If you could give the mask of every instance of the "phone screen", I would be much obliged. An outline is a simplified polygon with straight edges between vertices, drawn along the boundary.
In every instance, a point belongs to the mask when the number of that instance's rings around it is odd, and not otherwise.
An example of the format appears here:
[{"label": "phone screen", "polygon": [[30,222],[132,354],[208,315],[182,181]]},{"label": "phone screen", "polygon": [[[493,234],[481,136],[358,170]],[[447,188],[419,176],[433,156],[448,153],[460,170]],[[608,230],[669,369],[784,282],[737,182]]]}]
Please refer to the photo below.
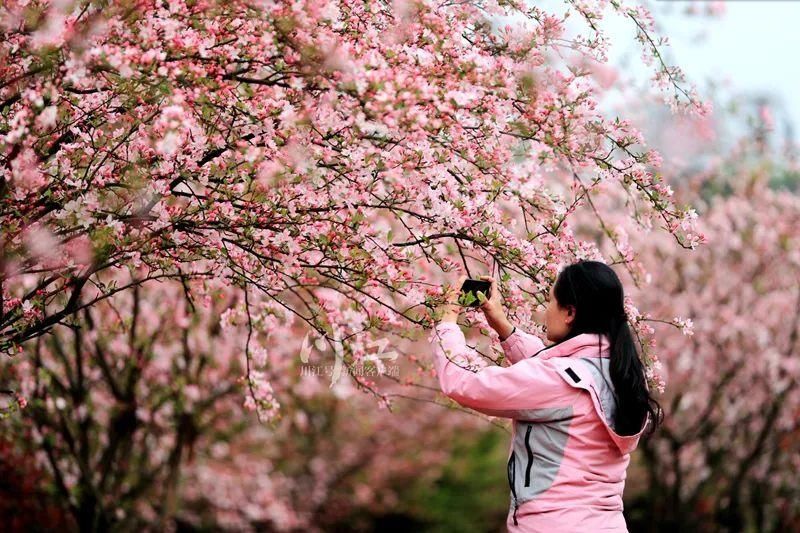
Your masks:
[{"label": "phone screen", "polygon": [[479,291],[485,295],[487,299],[490,297],[490,292],[491,284],[489,281],[470,279],[466,279],[461,288],[461,294],[464,304],[470,307],[478,307],[481,303],[476,293]]}]

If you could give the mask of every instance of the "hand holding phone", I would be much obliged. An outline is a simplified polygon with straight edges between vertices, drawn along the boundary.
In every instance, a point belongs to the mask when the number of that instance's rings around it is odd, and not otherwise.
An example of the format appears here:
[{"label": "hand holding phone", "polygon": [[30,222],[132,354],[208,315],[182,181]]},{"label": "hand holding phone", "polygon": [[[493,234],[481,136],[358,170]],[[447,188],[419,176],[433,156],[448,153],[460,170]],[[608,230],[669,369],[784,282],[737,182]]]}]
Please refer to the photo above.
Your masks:
[{"label": "hand holding phone", "polygon": [[[483,280],[467,278],[463,284],[459,296],[459,302],[468,307],[479,307],[485,300],[490,298],[491,294],[491,282]],[[485,299],[481,300],[477,293],[481,293]]]}]

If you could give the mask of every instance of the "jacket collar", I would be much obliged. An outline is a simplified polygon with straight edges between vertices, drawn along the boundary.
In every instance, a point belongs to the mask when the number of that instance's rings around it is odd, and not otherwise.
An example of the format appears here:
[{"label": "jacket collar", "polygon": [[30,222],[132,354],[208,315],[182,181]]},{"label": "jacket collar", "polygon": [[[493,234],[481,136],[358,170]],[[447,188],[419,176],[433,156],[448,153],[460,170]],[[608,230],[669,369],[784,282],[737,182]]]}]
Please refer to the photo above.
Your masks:
[{"label": "jacket collar", "polygon": [[608,337],[604,335],[592,333],[586,333],[578,335],[560,343],[552,345],[541,351],[538,358],[547,359],[554,357],[610,357],[610,343]]}]

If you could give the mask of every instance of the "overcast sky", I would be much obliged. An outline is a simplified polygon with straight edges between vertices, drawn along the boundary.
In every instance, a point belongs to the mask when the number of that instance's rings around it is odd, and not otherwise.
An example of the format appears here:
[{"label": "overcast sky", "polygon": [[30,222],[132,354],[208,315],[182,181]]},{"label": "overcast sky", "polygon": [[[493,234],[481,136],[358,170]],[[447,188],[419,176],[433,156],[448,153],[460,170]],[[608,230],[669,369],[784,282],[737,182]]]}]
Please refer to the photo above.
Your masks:
[{"label": "overcast sky", "polygon": [[[790,121],[795,127],[800,124],[800,59],[800,1],[740,0],[725,2],[723,15],[712,18],[701,16],[688,16],[683,12],[691,6],[702,11],[711,3],[702,1],[662,1],[651,2],[653,13],[663,35],[669,36],[671,45],[665,49],[669,62],[680,66],[702,94],[711,90],[709,84],[721,87],[715,91],[725,100],[731,96],[766,96],[775,102],[776,125],[783,130],[784,120]],[[609,17],[605,27],[612,29],[613,44],[608,63],[629,66],[623,70],[644,80],[652,72],[642,64],[629,22],[617,17]]]}]

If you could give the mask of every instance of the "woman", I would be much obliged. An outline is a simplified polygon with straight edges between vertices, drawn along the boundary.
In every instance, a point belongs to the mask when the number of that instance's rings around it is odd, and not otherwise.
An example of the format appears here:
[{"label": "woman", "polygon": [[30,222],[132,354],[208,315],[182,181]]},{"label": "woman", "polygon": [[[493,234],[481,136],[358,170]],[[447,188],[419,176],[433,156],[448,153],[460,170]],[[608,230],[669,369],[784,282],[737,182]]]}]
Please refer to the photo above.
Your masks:
[{"label": "woman", "polygon": [[495,280],[483,277],[491,283],[490,298],[481,305],[490,326],[498,333],[509,366],[487,366],[476,372],[462,363],[481,359],[465,342],[465,338],[456,321],[461,307],[456,302],[463,276],[451,290],[441,320],[430,335],[440,386],[445,394],[464,406],[494,416],[513,419],[508,471],[511,499],[507,525],[510,532],[562,532],[627,531],[622,497],[630,455],[650,421],[650,434],[661,421],[661,408],[648,391],[644,371],[625,315],[623,287],[615,272],[603,262],[581,261],[563,268],[550,292],[545,318],[547,339],[555,343],[547,346],[537,337],[512,326],[503,313]]}]

